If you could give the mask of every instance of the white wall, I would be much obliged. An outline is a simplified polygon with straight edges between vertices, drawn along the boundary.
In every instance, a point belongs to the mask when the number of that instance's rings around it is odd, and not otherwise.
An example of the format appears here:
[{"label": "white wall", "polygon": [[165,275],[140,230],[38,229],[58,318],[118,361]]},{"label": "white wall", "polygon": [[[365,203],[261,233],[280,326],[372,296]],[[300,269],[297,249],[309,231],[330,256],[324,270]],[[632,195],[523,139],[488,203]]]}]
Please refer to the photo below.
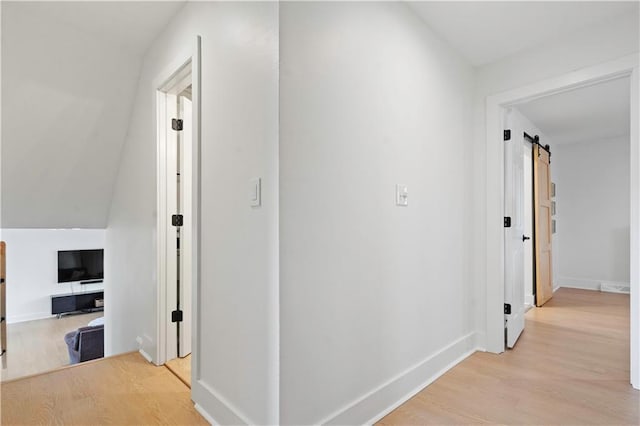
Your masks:
[{"label": "white wall", "polygon": [[106,226],[114,183],[141,62],[140,57],[99,37],[60,22],[41,12],[35,2],[2,2],[2,228],[102,228]]},{"label": "white wall", "polygon": [[[144,60],[134,109],[122,158],[107,231],[107,246],[112,255],[107,258],[107,270],[114,284],[106,292],[106,349],[109,354],[137,349],[136,336],[143,338],[142,348],[150,355],[156,354],[156,182],[155,91],[160,77],[179,65],[176,60],[192,53],[197,35],[202,35],[202,235],[200,346],[201,374],[198,382],[206,384],[216,394],[219,410],[209,413],[221,423],[277,424],[278,322],[278,16],[276,3],[196,3],[187,4],[154,43]],[[249,180],[262,177],[262,207],[249,207]]]},{"label": "white wall", "polygon": [[[473,332],[484,330],[484,258],[485,240],[484,96],[637,51],[636,29],[625,18],[482,68],[473,105],[474,71],[435,36],[404,4],[355,4],[281,3],[280,158],[278,154],[278,4],[188,4],[154,45],[145,60],[109,220],[107,271],[120,281],[107,296],[107,324],[114,333],[107,337],[107,353],[136,349],[135,337],[142,336],[144,350],[155,354],[155,214],[154,81],[176,57],[190,51],[196,34],[203,35],[203,166],[202,377],[227,406],[252,423],[364,423],[424,384],[430,377],[476,347]],[[263,177],[263,208],[247,209],[247,182],[255,176]],[[394,207],[394,186],[399,183],[409,186],[409,208]],[[281,322],[280,355],[278,351],[278,311]],[[278,262],[282,271],[278,297]],[[282,221],[278,231],[278,199]],[[473,121],[474,133],[464,124]]]},{"label": "white wall", "polygon": [[[474,114],[474,146],[473,179],[474,209],[473,244],[475,253],[482,253],[486,251],[486,158],[485,105],[487,96],[529,84],[622,57],[640,51],[639,46],[637,16],[623,16],[588,28],[525,51],[502,60],[479,68],[477,78]],[[472,265],[475,291],[473,295],[476,317],[475,323],[479,332],[486,330],[486,302],[485,298],[486,280],[486,259],[484,255],[474,256]]]},{"label": "white wall", "polygon": [[[280,65],[281,321],[281,423],[286,424],[361,424],[369,421],[426,383],[430,377],[475,348],[470,268],[471,178],[473,69],[438,38],[402,3],[284,3],[280,4]],[[409,207],[395,207],[395,184],[408,185]]]},{"label": "white wall", "polygon": [[[7,243],[7,322],[10,323],[51,317],[51,295],[83,291],[98,290],[103,288],[103,283],[82,285],[78,283],[57,283],[57,251],[64,250],[97,249],[105,247],[105,231],[101,229],[84,229],[80,230],[62,229],[2,229],[0,238]],[[105,273],[105,281],[109,283],[109,276]]]},{"label": "white wall", "polygon": [[557,265],[559,286],[566,286],[598,289],[601,282],[617,282],[629,284],[629,216],[630,148],[628,136],[613,139],[557,145],[553,166],[557,173],[557,230],[561,243]]}]

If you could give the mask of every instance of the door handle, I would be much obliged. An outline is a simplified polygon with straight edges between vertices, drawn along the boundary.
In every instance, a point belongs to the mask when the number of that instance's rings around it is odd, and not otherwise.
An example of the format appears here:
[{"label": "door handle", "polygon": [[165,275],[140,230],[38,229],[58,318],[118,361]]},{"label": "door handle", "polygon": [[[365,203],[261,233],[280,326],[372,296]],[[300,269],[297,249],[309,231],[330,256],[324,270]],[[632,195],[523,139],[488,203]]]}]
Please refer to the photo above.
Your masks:
[{"label": "door handle", "polygon": [[523,234],[522,239],[523,242],[527,240],[530,240],[530,237],[528,237],[524,235]]}]

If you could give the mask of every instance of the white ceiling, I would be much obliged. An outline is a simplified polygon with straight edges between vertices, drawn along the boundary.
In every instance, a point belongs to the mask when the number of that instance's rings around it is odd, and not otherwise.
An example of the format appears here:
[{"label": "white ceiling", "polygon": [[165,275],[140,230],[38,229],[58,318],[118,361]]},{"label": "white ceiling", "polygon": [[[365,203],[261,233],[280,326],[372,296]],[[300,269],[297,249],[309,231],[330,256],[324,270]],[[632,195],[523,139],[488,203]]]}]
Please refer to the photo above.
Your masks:
[{"label": "white ceiling", "polygon": [[183,2],[6,2],[2,1],[2,189],[2,228],[104,228],[107,224],[113,189],[117,176],[122,148],[129,125],[143,53]]},{"label": "white ceiling", "polygon": [[112,45],[127,49],[135,53],[141,54],[145,52],[151,43],[174,15],[186,4],[186,0],[168,1],[106,1],[84,0],[82,1],[55,1],[21,2],[20,7],[21,11],[32,16],[39,16],[74,28]]},{"label": "white ceiling", "polygon": [[587,87],[545,97],[517,106],[518,110],[538,127],[554,144],[563,144],[580,142],[601,141],[629,135],[630,127],[630,80],[626,77]]},{"label": "white ceiling", "polygon": [[427,1],[425,2],[408,2],[409,6],[437,33],[472,64],[478,66],[493,62],[544,42],[619,15],[634,13],[638,16],[639,2],[591,1],[533,1],[491,2],[477,1],[465,2]]}]

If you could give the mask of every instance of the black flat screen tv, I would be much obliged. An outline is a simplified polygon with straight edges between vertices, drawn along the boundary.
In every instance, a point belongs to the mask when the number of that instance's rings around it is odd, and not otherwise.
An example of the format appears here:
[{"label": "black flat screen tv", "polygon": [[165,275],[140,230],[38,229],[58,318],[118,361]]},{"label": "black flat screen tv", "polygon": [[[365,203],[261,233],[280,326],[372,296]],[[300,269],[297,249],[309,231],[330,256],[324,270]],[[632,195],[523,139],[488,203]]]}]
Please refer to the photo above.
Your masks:
[{"label": "black flat screen tv", "polygon": [[95,249],[91,250],[78,250],[58,251],[58,282],[62,283],[80,281],[87,281],[102,280],[104,277],[103,263],[104,253],[104,249]]}]

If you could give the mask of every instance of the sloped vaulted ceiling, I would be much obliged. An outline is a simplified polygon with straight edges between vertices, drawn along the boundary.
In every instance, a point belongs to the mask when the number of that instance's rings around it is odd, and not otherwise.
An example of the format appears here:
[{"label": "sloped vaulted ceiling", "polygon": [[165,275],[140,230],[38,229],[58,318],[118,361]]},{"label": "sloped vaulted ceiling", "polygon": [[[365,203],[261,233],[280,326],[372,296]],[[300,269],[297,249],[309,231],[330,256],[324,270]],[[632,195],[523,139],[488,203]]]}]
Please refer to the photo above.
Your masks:
[{"label": "sloped vaulted ceiling", "polygon": [[104,228],[107,224],[113,186],[117,175],[122,147],[127,131],[142,58],[148,44],[183,3],[105,3],[53,2],[42,3],[2,2],[2,79],[1,224],[3,228]]}]

